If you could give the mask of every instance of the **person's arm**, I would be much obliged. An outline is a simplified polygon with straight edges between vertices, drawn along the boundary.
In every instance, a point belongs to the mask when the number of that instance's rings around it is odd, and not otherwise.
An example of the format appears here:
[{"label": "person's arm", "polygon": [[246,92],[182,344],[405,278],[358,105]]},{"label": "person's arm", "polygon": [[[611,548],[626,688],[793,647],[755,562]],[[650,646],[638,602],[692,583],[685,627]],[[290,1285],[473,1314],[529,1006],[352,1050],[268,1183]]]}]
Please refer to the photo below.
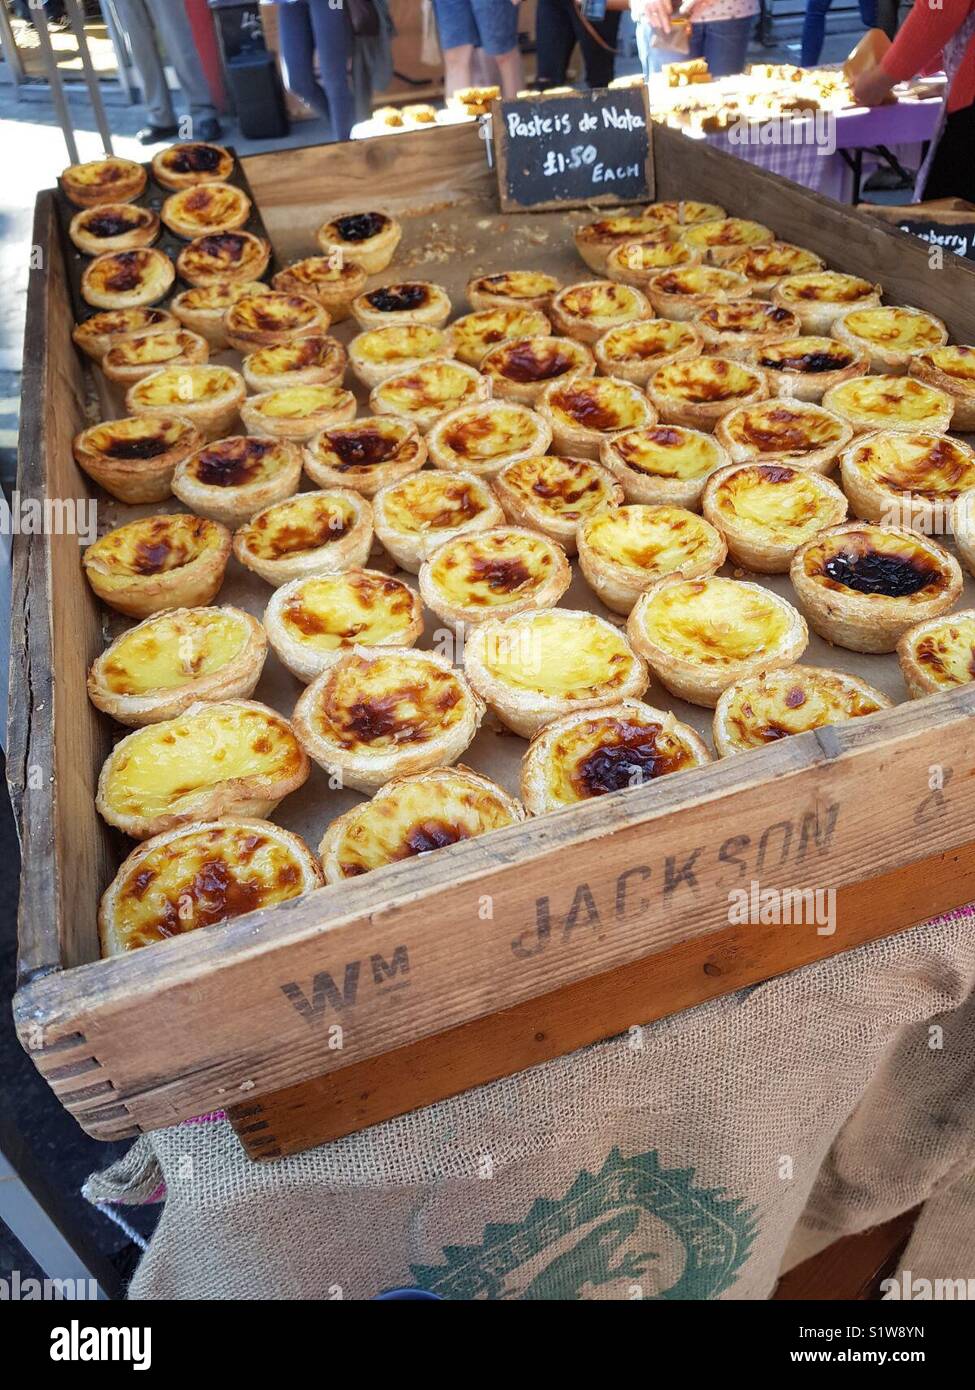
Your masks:
[{"label": "person's arm", "polygon": [[880,66],[893,83],[906,80],[923,71],[939,55],[945,44],[961,26],[971,9],[971,0],[943,0],[938,8],[933,7],[928,0],[916,0],[913,8],[881,62]]}]

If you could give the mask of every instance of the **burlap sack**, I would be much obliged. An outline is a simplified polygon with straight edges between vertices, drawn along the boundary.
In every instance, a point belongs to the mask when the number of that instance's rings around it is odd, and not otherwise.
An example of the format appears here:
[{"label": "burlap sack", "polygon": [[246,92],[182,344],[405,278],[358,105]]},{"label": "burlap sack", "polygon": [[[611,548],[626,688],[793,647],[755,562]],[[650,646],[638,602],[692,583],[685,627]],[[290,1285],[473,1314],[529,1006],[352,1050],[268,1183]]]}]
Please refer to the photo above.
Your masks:
[{"label": "burlap sack", "polygon": [[[451,1298],[604,1299],[763,1299],[771,1294],[791,1236],[821,1243],[910,1207],[975,1167],[974,915],[961,912],[600,1044],[288,1160],[250,1164],[225,1120],[182,1126],[141,1138],[124,1161],[87,1184],[92,1200],[141,1201],[162,1181],[168,1190],[160,1224],[131,1286],[133,1298],[368,1298],[389,1287],[417,1285]],[[972,1223],[951,1256],[975,1277]]]}]

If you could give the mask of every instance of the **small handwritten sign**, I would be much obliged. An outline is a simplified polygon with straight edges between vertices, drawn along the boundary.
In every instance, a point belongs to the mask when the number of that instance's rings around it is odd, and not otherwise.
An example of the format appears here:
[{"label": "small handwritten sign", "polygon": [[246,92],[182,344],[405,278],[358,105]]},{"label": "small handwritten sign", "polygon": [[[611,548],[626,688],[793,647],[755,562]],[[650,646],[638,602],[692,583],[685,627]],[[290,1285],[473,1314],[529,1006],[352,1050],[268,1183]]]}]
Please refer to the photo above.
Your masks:
[{"label": "small handwritten sign", "polygon": [[966,223],[962,222],[949,224],[945,222],[919,218],[903,218],[896,223],[902,230],[938,246],[959,256],[975,260],[975,221]]},{"label": "small handwritten sign", "polygon": [[649,202],[654,198],[652,136],[645,86],[545,95],[493,104],[493,131],[501,206],[505,211],[538,210],[594,204],[623,204]]}]

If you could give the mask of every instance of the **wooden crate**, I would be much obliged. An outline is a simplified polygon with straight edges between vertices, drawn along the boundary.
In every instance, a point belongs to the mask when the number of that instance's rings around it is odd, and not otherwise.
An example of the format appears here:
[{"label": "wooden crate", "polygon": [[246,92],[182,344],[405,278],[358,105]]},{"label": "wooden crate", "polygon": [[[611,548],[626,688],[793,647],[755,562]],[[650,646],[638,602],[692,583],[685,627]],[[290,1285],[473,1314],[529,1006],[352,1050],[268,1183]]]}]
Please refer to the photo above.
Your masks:
[{"label": "wooden crate", "polygon": [[[250,1153],[263,1159],[307,1147],[879,936],[975,898],[975,847],[967,842],[975,807],[975,686],[916,702],[515,827],[121,958],[98,961],[94,908],[118,861],[120,845],[93,808],[94,777],[111,744],[111,725],[85,699],[86,667],[102,646],[101,614],[82,576],[77,543],[71,536],[19,537],[15,543],[9,779],[24,846],[16,1023],[23,1043],[65,1106],[95,1137],[118,1138],[226,1107]],[[762,221],[842,267],[884,282],[890,301],[919,305],[943,316],[956,340],[975,342],[975,269],[948,257],[944,269],[929,270],[926,247],[883,225],[666,129],[655,132],[657,196],[705,198]],[[289,256],[327,213],[380,203],[403,215],[476,205],[493,191],[482,142],[473,127],[454,127],[366,142],[255,156],[244,165],[279,254]],[[70,340],[71,315],[51,192],[38,198],[34,239],[43,257],[29,293],[20,486],[22,498],[89,496],[69,445],[84,421],[89,382]],[[837,928],[728,926],[728,890],[755,877],[772,889],[810,883],[837,889]],[[549,225],[529,214],[521,230]]]}]

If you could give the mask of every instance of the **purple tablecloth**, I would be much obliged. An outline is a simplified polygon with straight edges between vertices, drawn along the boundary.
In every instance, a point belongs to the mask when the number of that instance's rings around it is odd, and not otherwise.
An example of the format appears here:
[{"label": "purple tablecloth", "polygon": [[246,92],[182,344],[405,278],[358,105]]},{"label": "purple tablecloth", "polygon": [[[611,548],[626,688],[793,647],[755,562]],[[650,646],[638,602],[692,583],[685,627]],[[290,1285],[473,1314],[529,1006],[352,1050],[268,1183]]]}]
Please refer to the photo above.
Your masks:
[{"label": "purple tablecloth", "polygon": [[[941,110],[941,100],[903,98],[895,104],[874,108],[860,108],[836,115],[827,147],[810,140],[793,143],[743,143],[727,131],[706,135],[710,144],[839,201],[850,202],[853,191],[852,171],[840,151],[866,150],[877,145],[885,145],[907,168],[917,168],[920,162],[920,145],[935,135]],[[864,154],[864,176],[876,161]]]}]

